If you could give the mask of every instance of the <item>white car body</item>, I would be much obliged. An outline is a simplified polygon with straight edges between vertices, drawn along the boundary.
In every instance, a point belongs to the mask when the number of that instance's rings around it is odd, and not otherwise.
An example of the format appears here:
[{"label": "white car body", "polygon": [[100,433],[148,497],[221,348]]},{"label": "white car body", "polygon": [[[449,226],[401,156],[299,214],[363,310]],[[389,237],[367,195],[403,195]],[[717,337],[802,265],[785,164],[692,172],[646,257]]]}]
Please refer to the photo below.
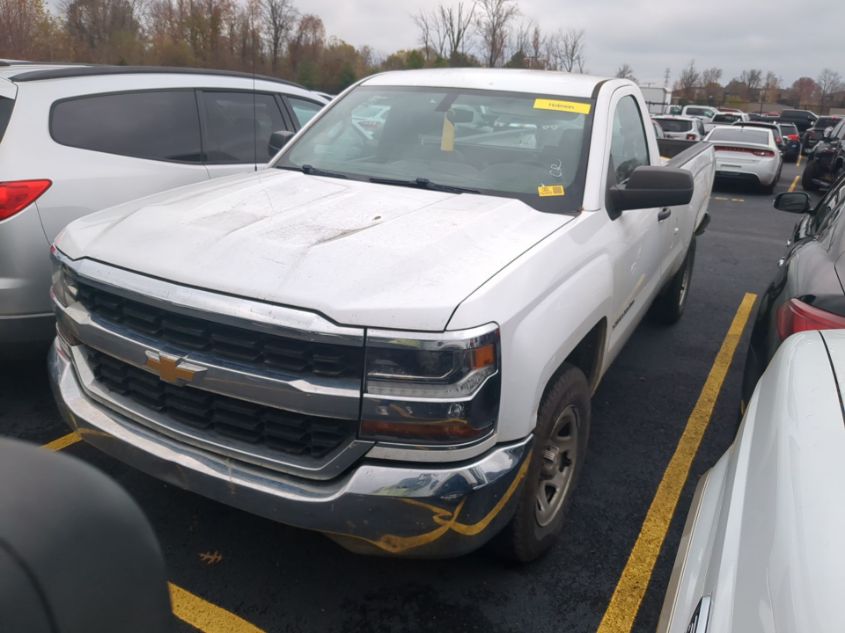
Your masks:
[{"label": "white car body", "polygon": [[727,126],[715,127],[704,139],[713,143],[717,162],[716,169],[717,177],[729,178],[750,181],[764,187],[773,187],[779,179],[783,163],[781,152],[775,141],[773,133],[769,129],[762,128]]},{"label": "white car body", "polygon": [[[373,459],[445,463],[497,459],[516,442],[524,443],[536,426],[539,405],[549,381],[583,341],[596,341],[595,364],[585,372],[593,390],[662,288],[681,268],[696,231],[705,220],[714,171],[712,152],[706,145],[692,147],[674,163],[691,173],[695,182],[692,202],[669,209],[656,208],[625,211],[612,220],[607,208],[609,154],[616,106],[624,99],[638,107],[652,167],[663,163],[638,87],[628,81],[552,72],[454,69],[387,73],[362,80],[363,87],[402,86],[505,91],[589,100],[593,113],[582,208],[574,214],[544,213],[515,198],[425,190],[274,169],[212,181],[128,203],[76,221],[57,240],[55,246],[68,267],[126,277],[137,289],[154,282],[173,301],[200,293],[205,309],[224,300],[256,319],[281,308],[302,327],[317,319],[359,335],[376,330],[445,341],[491,323],[498,326],[503,367],[498,421],[493,434],[480,443],[437,452],[421,447],[375,443],[366,455]],[[54,357],[53,378],[64,411],[89,408],[61,340]],[[270,504],[244,506],[246,497],[192,485],[182,484],[271,517]],[[70,424],[120,425],[111,414],[88,414],[69,413]],[[349,91],[337,99],[290,142],[292,147],[314,125],[350,96]],[[304,524],[300,515],[287,513],[280,520],[332,532],[327,525]],[[123,444],[135,442],[116,430],[82,435],[92,439],[118,433]],[[161,457],[160,449],[139,440],[148,456]],[[237,472],[230,472],[225,488],[236,488]],[[391,477],[396,468],[387,464],[379,476]],[[138,464],[162,477],[160,467]],[[263,492],[290,484],[267,483]],[[477,482],[475,473],[461,480]]]},{"label": "white car body", "polygon": [[652,120],[657,122],[663,130],[665,138],[695,141],[703,140],[706,134],[706,126],[701,119],[697,117],[676,115],[660,115],[658,116],[653,116]]},{"label": "white car body", "polygon": [[[140,138],[134,144],[114,142],[116,151],[92,150],[89,141],[107,143],[109,134],[99,134],[99,126],[108,127],[102,116],[82,130],[61,113],[60,107],[71,106],[78,99],[126,99],[146,95],[185,95],[185,107],[192,108],[198,148],[202,137],[206,145],[216,130],[207,124],[208,114],[204,107],[214,98],[225,99],[228,95],[257,93],[275,100],[277,116],[264,118],[260,106],[252,124],[232,115],[232,127],[217,126],[221,136],[230,133],[249,142],[264,127],[269,134],[271,123],[285,122],[282,130],[294,131],[300,127],[295,99],[318,110],[327,100],[288,82],[223,71],[170,69],[166,72],[149,68],[13,64],[0,66],[0,99],[12,103],[10,117],[0,122],[0,172],[3,181],[50,180],[50,187],[23,209],[0,222],[0,345],[8,343],[47,342],[54,336],[54,320],[49,297],[50,273],[49,246],[63,227],[77,218],[130,200],[177,187],[237,173],[253,172],[271,159],[266,148],[248,160],[231,160],[223,156],[186,156],[175,161],[129,154],[140,149]],[[162,102],[160,109],[98,106],[118,117],[126,116],[127,137],[132,131],[132,117],[149,116],[145,126],[153,129],[165,127],[175,111]],[[73,146],[57,134],[58,125],[75,140]],[[142,136],[153,144],[156,135]],[[173,129],[161,137],[175,136]]]},{"label": "white car body", "polygon": [[709,605],[709,619],[701,621],[695,633],[772,633],[776,631],[807,631],[833,633],[842,629],[839,611],[845,586],[843,567],[845,560],[845,509],[839,501],[845,481],[845,437],[841,386],[845,377],[845,334],[841,330],[793,334],[780,348],[756,388],[733,446],[699,482],[687,520],[659,623],[658,633],[684,633],[701,599]]},{"label": "white car body", "polygon": [[681,112],[681,116],[690,116],[700,118],[706,122],[710,122],[719,111],[715,108],[710,106],[690,104],[691,105],[684,106]]}]

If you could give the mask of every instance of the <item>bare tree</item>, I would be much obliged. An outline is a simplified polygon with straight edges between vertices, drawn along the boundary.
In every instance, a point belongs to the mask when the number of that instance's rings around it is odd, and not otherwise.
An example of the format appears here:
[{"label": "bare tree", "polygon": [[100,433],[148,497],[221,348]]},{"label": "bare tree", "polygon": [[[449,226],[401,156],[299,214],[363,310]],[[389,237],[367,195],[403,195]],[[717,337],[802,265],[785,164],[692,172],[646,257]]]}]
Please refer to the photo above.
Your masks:
[{"label": "bare tree", "polygon": [[479,0],[479,7],[477,19],[477,28],[484,51],[485,62],[488,67],[494,67],[500,65],[503,60],[511,23],[519,15],[519,10],[515,0]]},{"label": "bare tree", "polygon": [[695,95],[695,89],[700,85],[701,76],[695,65],[695,60],[691,60],[688,66],[681,71],[681,74],[676,84],[676,88],[680,91],[685,99],[692,99]]},{"label": "bare tree", "polygon": [[634,82],[638,81],[634,75],[633,68],[627,63],[623,63],[617,70],[615,76],[619,78],[628,79]]},{"label": "bare tree", "polygon": [[841,75],[829,68],[824,68],[817,78],[817,84],[819,92],[821,109],[823,110],[827,97],[834,92],[839,91],[842,87]]},{"label": "bare tree", "polygon": [[297,12],[291,0],[262,0],[262,10],[265,23],[266,36],[268,41],[271,67],[275,73],[278,66],[283,49],[297,18]]},{"label": "bare tree", "polygon": [[547,54],[550,68],[570,72],[584,72],[585,57],[584,52],[585,45],[584,40],[585,32],[582,30],[570,29],[565,32],[561,30],[547,39]]},{"label": "bare tree", "polygon": [[721,79],[722,73],[722,69],[717,67],[712,67],[702,71],[701,76],[701,82],[705,87],[711,84],[719,84]]},{"label": "bare tree", "polygon": [[447,7],[441,4],[438,8],[439,18],[449,53],[449,60],[454,61],[465,52],[470,30],[472,26],[476,8],[475,4],[468,6],[463,2],[458,2],[457,6]]},{"label": "bare tree", "polygon": [[780,90],[781,78],[772,71],[767,71],[763,86],[763,90],[764,94],[762,98],[764,102],[773,102],[777,100]]},{"label": "bare tree", "polygon": [[431,12],[421,11],[413,18],[419,30],[420,43],[422,44],[425,56],[427,61],[431,61],[432,53],[436,57],[443,57],[446,44],[446,37],[444,25],[440,18],[440,12],[436,10]]},{"label": "bare tree", "polygon": [[749,91],[754,91],[761,87],[762,81],[763,79],[762,70],[758,69],[749,69],[742,72],[739,78],[740,82],[745,84]]}]

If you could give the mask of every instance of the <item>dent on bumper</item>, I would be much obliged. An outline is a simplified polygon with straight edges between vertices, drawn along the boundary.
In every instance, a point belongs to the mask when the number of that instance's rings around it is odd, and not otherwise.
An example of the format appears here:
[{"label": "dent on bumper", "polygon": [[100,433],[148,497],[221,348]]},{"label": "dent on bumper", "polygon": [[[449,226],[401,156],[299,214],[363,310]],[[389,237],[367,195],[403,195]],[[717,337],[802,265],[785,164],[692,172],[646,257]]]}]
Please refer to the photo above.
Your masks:
[{"label": "dent on bumper", "polygon": [[117,414],[89,398],[81,388],[70,361],[55,344],[48,359],[51,387],[64,420],[89,444],[138,469],[170,483],[240,509],[296,527],[323,532],[348,549],[359,552],[412,557],[445,557],[459,555],[479,548],[505,525],[513,513],[518,491],[528,469],[532,437],[510,445],[498,447],[467,463],[437,469],[429,464],[419,467],[364,462],[334,481],[312,481],[273,473],[174,441]]}]

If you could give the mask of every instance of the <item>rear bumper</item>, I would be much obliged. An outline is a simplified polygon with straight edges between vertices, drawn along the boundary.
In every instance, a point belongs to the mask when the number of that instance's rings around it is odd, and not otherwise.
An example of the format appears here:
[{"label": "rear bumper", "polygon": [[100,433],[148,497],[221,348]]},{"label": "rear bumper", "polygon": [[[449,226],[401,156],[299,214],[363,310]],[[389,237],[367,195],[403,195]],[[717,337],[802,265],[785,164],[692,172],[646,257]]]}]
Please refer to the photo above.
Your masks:
[{"label": "rear bumper", "polygon": [[51,384],[59,408],[66,421],[88,443],[119,460],[164,481],[246,511],[296,527],[323,532],[351,551],[396,556],[438,558],[457,556],[479,548],[505,525],[513,513],[521,484],[527,471],[533,436],[513,444],[496,447],[470,462],[442,467],[365,461],[332,481],[317,481],[287,476],[216,455],[176,441],[137,424],[92,400],[84,393],[69,359],[55,342],[48,361]]}]

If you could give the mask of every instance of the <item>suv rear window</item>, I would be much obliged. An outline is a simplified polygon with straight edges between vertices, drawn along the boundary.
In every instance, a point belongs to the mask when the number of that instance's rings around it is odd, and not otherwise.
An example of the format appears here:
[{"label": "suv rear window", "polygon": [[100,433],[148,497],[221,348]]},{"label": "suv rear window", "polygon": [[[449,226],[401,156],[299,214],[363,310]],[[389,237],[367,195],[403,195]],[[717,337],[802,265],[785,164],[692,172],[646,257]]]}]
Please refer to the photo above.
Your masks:
[{"label": "suv rear window", "polygon": [[0,142],[2,139],[9,122],[14,104],[14,100],[8,98],[0,97]]},{"label": "suv rear window", "polygon": [[194,90],[162,90],[77,97],[57,102],[53,106],[50,119],[50,130],[55,141],[61,144],[90,150],[147,159],[182,162],[201,162],[200,124]]},{"label": "suv rear window", "polygon": [[664,119],[656,119],[659,125],[663,128],[664,132],[685,132],[691,130],[692,122],[686,120]]}]

